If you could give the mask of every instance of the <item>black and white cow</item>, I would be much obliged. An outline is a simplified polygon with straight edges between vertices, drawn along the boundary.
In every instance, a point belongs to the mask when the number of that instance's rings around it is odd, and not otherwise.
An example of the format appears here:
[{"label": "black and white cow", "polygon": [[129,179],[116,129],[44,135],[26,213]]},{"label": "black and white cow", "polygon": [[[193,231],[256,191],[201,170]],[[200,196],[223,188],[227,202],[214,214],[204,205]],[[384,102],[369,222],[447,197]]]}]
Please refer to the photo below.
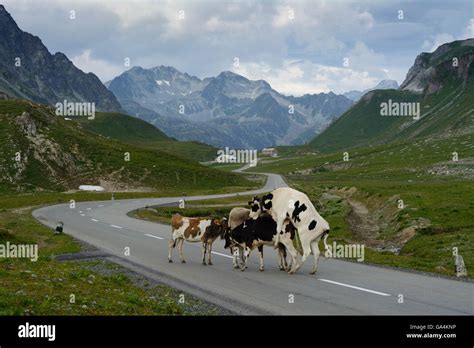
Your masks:
[{"label": "black and white cow", "polygon": [[252,250],[258,248],[260,252],[260,270],[264,271],[263,256],[263,245],[270,245],[279,248],[280,264],[280,269],[288,270],[288,266],[286,263],[286,251],[287,249],[291,257],[291,265],[295,265],[297,252],[293,245],[293,240],[295,236],[295,229],[288,219],[283,225],[284,231],[280,231],[277,243],[277,236],[276,223],[271,215],[264,213],[254,219],[250,218],[240,225],[235,228],[225,236],[226,242],[225,247],[237,246],[243,250],[243,264],[239,267],[243,272],[247,267],[247,262]]},{"label": "black and white cow", "polygon": [[[249,219],[257,219],[261,212],[260,207],[260,198],[256,196],[248,203],[250,209],[238,207],[232,209],[229,214],[229,235],[231,235],[234,229]],[[238,243],[232,242],[230,238],[226,238],[225,248],[230,248],[231,253],[233,256],[233,268],[240,268],[238,261],[239,254],[243,265],[245,252],[243,247]],[[288,270],[288,264],[286,260],[287,253],[286,252],[286,248],[280,243],[278,246],[278,250],[279,266],[280,270]],[[260,258],[260,270],[264,271],[263,258],[263,245],[258,246]]]},{"label": "black and white cow", "polygon": [[[235,228],[243,223],[250,218],[251,209],[240,207],[235,207],[230,211],[229,216],[229,225],[227,233],[231,233]],[[243,263],[243,250],[240,246],[231,244],[229,237],[226,240],[225,248],[230,248],[230,251],[233,257],[233,268],[239,268],[238,257],[240,255]],[[252,202],[249,202],[250,206]]]},{"label": "black and white cow", "polygon": [[293,226],[297,229],[303,251],[301,263],[293,263],[289,274],[296,272],[306,260],[311,253],[314,255],[314,265],[311,274],[314,274],[317,270],[319,255],[320,253],[318,244],[322,237],[324,237],[323,241],[326,249],[328,248],[326,241],[330,228],[328,222],[321,217],[306,194],[291,188],[286,187],[279,188],[262,197],[261,206],[262,211],[270,214],[276,222],[278,231],[283,231],[285,220],[290,219]]}]

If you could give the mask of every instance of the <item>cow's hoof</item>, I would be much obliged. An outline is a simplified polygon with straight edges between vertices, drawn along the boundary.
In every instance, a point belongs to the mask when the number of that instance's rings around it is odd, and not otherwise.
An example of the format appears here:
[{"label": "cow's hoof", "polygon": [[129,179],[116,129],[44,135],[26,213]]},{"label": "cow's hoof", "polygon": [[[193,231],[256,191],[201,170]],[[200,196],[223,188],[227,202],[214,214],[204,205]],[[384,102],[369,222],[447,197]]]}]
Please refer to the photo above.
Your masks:
[{"label": "cow's hoof", "polygon": [[311,270],[313,271],[310,271],[311,276],[312,275],[316,273],[318,271],[314,270]]},{"label": "cow's hoof", "polygon": [[262,273],[264,270],[264,268],[259,268],[259,269]]},{"label": "cow's hoof", "polygon": [[168,261],[169,263],[173,263],[173,260],[169,259]]},{"label": "cow's hoof", "polygon": [[237,265],[234,265],[233,267],[234,269],[238,269],[241,268]]},{"label": "cow's hoof", "polygon": [[240,269],[242,272],[245,271],[246,268],[244,267],[245,268],[240,268]]},{"label": "cow's hoof", "polygon": [[182,263],[186,263],[186,261],[185,260],[181,260]]},{"label": "cow's hoof", "polygon": [[213,265],[213,263],[212,262],[208,262],[208,265]]},{"label": "cow's hoof", "polygon": [[206,262],[202,262],[202,265],[205,266],[207,265]]}]

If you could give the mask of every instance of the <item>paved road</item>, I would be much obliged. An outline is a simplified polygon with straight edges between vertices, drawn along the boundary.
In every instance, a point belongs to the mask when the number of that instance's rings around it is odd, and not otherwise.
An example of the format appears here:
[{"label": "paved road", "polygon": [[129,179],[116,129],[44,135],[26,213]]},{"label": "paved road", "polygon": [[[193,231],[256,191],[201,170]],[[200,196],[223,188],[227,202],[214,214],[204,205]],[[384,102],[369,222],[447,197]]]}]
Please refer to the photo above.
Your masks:
[{"label": "paved road", "polygon": [[[219,240],[215,243],[213,251],[213,266],[201,266],[201,243],[185,243],[184,254],[188,263],[181,264],[175,249],[174,263],[170,264],[167,259],[167,244],[170,233],[170,226],[135,219],[127,216],[129,211],[149,205],[168,204],[178,201],[181,197],[152,199],[139,199],[77,203],[75,209],[70,209],[68,204],[49,206],[34,211],[33,215],[47,226],[54,227],[57,221],[65,221],[65,233],[90,244],[114,256],[115,261],[135,270],[224,307],[238,314],[339,315],[469,315],[474,314],[474,284],[470,283],[428,276],[334,259],[321,258],[317,275],[308,274],[312,264],[310,257],[297,274],[291,275],[278,270],[276,254],[270,247],[265,248],[265,272],[258,271],[258,254],[254,253],[245,272],[233,269],[229,251],[223,249],[224,242]],[[280,186],[286,186],[281,177],[275,174],[268,174],[267,183],[263,189],[240,193],[240,195],[266,192]],[[234,194],[186,197],[187,200],[233,196]],[[130,256],[124,256],[125,247],[130,248]],[[403,303],[399,303],[399,295],[403,295]]]}]

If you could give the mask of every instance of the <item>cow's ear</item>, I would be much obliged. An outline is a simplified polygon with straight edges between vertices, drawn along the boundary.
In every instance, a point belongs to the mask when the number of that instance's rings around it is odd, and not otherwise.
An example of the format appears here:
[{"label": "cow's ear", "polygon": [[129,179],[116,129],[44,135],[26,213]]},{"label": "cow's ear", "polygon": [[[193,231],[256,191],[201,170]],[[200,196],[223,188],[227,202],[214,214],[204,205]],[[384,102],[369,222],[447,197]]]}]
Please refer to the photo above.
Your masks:
[{"label": "cow's ear", "polygon": [[249,201],[248,204],[250,207],[253,203],[253,201]]}]

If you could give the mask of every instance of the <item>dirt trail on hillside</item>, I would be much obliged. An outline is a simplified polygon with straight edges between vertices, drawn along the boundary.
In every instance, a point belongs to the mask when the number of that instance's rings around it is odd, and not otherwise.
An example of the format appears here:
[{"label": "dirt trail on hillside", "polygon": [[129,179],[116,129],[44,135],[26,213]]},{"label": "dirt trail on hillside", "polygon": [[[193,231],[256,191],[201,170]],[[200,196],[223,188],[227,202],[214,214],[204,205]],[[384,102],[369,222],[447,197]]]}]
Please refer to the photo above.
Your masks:
[{"label": "dirt trail on hillside", "polygon": [[[402,246],[416,234],[416,229],[427,225],[430,221],[413,221],[410,226],[400,229],[399,223],[396,218],[397,214],[396,207],[397,196],[381,200],[377,197],[366,197],[371,208],[364,202],[364,198],[358,200],[357,189],[352,187],[351,189],[333,190],[333,193],[345,200],[351,206],[351,211],[346,215],[345,219],[349,226],[354,238],[358,242],[363,243],[368,247],[395,252],[398,253]],[[388,233],[386,231],[393,231]]]},{"label": "dirt trail on hillside", "polygon": [[367,241],[372,241],[376,238],[379,233],[379,228],[376,224],[373,219],[370,215],[368,208],[362,203],[351,199],[346,199],[352,208],[351,212],[347,215],[346,220],[349,224],[349,226],[354,235],[358,240]]}]

